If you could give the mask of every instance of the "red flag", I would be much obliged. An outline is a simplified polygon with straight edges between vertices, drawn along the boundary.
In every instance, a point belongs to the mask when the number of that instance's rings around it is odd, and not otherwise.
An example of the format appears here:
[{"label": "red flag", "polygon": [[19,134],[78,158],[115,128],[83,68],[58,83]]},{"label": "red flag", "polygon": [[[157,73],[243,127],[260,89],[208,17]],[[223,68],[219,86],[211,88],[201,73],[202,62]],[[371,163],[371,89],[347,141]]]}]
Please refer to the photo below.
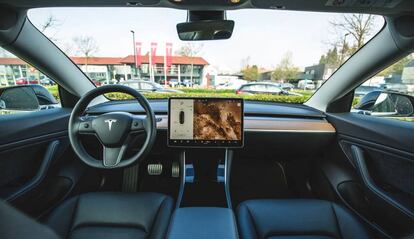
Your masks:
[{"label": "red flag", "polygon": [[171,67],[172,63],[172,43],[166,43],[166,62],[167,70]]},{"label": "red flag", "polygon": [[141,46],[142,46],[141,42],[136,42],[135,44],[136,50],[136,54],[135,59],[136,67],[138,68],[141,64]]},{"label": "red flag", "polygon": [[156,55],[157,43],[152,42],[151,45],[151,64],[154,65],[156,64]]}]

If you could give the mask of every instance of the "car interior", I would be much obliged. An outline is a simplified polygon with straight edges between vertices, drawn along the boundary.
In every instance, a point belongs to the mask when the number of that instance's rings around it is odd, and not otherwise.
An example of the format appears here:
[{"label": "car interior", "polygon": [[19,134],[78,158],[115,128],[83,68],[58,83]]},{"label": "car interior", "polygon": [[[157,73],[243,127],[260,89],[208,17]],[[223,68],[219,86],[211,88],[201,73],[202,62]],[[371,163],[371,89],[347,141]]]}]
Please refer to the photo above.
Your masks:
[{"label": "car interior", "polygon": [[[0,46],[27,62],[52,79],[58,86],[60,106],[28,113],[0,115],[0,238],[72,238],[167,238],[171,239],[200,238],[252,239],[257,238],[414,238],[414,123],[370,115],[364,110],[372,106],[379,95],[360,103],[361,113],[351,112],[355,89],[367,79],[414,51],[414,0],[210,0],[138,0],[134,1],[104,0],[0,0]],[[208,41],[228,39],[237,28],[237,21],[227,20],[226,13],[243,9],[267,10],[278,14],[284,11],[375,14],[384,17],[385,23],[378,33],[339,67],[304,104],[297,104],[254,101],[238,98],[172,96],[168,99],[148,99],[140,92],[125,85],[110,84],[96,87],[88,76],[59,48],[35,27],[27,15],[29,10],[48,7],[101,8],[169,8],[187,12],[187,21],[177,25],[178,38],[184,41]],[[111,100],[106,96],[113,92],[131,95],[128,100]],[[213,128],[226,137],[218,139],[208,128]],[[39,91],[46,101],[50,95]],[[28,94],[23,86],[18,94]]]}]

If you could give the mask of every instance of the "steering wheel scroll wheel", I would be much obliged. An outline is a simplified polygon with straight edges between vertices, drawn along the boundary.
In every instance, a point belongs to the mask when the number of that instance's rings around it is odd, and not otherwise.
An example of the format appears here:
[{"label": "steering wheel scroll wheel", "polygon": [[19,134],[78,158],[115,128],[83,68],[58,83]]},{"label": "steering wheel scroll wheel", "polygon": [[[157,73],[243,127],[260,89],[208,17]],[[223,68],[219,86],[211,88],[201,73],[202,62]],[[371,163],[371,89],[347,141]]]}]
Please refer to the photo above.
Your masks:
[{"label": "steering wheel scroll wheel", "polygon": [[[75,106],[71,114],[68,127],[69,139],[74,151],[81,160],[91,167],[100,168],[118,168],[125,167],[137,162],[148,154],[154,143],[156,136],[156,122],[155,115],[149,103],[143,95],[137,91],[129,87],[120,85],[107,85],[93,89],[82,97]],[[129,94],[135,98],[145,111],[146,116],[136,115],[126,112],[111,112],[98,115],[85,115],[87,107],[93,99],[100,95],[115,92]],[[102,161],[94,158],[86,151],[80,140],[81,134],[92,134],[96,136],[103,147],[103,154]],[[130,142],[133,135],[146,134],[145,142],[139,151],[128,158],[125,158],[129,142]]]}]

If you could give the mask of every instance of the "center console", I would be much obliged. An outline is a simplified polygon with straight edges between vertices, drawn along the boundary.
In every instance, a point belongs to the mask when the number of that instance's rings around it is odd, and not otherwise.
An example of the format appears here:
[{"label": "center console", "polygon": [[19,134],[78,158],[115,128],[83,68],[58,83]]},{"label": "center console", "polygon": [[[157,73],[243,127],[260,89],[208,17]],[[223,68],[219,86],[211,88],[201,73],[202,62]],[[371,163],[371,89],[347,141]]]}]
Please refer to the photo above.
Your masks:
[{"label": "center console", "polygon": [[218,239],[237,239],[238,235],[237,228],[233,212],[232,210],[227,208],[191,207],[181,208],[175,210],[172,218],[167,237],[167,239],[191,239],[195,238],[200,239],[209,239],[213,238]]},{"label": "center console", "polygon": [[167,238],[172,239],[201,238],[238,239],[237,227],[233,211],[229,189],[231,164],[233,156],[233,148],[243,147],[244,138],[243,125],[243,99],[205,98],[169,98],[168,146],[180,148],[180,167],[181,177],[180,189],[176,204],[176,208],[171,221]]}]

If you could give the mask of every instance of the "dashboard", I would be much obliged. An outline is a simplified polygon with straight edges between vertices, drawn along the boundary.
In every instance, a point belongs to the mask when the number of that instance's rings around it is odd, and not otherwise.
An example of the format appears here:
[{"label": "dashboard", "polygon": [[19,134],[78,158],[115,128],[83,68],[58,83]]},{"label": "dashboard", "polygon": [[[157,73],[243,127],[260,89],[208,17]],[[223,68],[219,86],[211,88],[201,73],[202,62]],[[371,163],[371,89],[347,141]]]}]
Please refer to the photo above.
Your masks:
[{"label": "dashboard", "polygon": [[[290,159],[307,157],[311,157],[324,151],[324,147],[334,140],[336,133],[335,128],[328,122],[324,113],[304,105],[280,103],[249,101],[244,101],[243,111],[243,149],[238,150],[246,155],[269,157],[273,157],[276,155]],[[161,152],[175,150],[168,146],[169,137],[168,133],[169,125],[169,104],[168,100],[150,100],[150,104],[156,115],[158,133],[154,152]],[[111,101],[87,108],[87,113],[91,115],[109,112],[118,111],[128,112],[139,115],[145,114],[143,108],[134,101]],[[191,147],[191,145],[186,146],[182,144],[182,147]]]},{"label": "dashboard", "polygon": [[[265,102],[245,101],[243,109],[244,121],[244,132],[297,132],[320,133],[335,134],[335,128],[327,121],[324,113],[304,105]],[[129,112],[135,114],[143,114],[145,113],[142,107],[134,101],[111,101],[88,108],[87,113],[92,115],[116,111],[120,111]],[[168,126],[168,100],[150,100],[150,104],[156,115],[157,121],[157,128],[161,130],[167,130]]]}]

